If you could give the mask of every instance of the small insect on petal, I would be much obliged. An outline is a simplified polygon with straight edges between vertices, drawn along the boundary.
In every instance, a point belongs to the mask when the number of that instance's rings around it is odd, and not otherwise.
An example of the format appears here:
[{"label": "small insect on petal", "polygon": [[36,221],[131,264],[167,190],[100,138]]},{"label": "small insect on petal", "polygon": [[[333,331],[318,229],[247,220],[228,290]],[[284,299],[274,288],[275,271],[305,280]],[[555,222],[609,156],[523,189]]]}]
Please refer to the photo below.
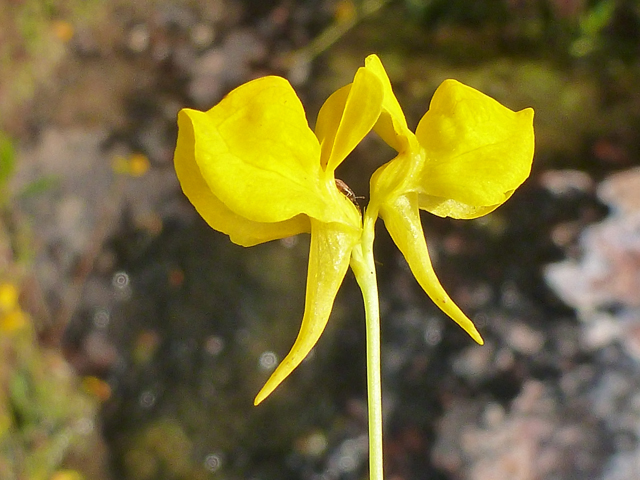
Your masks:
[{"label": "small insect on petal", "polygon": [[357,201],[358,197],[355,194],[345,182],[341,180],[336,178],[335,183],[340,192],[344,195],[360,210],[359,205]]}]

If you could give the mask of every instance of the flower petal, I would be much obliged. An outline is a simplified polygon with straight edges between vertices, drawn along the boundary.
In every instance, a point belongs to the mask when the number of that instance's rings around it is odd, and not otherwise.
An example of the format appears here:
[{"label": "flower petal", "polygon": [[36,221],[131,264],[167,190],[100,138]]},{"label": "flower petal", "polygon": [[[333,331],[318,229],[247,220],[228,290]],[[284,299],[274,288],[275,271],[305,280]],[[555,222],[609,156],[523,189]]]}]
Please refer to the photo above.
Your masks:
[{"label": "flower petal", "polygon": [[184,108],[178,115],[179,133],[191,130],[194,143],[193,154],[202,176],[212,192],[232,211],[240,216],[256,222],[282,222],[302,213],[326,221],[342,221],[340,210],[326,201],[321,192],[325,188],[320,163],[320,148],[317,139],[308,126],[302,105],[289,83],[281,77],[264,77],[241,85],[206,113]]},{"label": "flower petal", "polygon": [[434,95],[429,110],[421,120],[416,131],[416,137],[425,150],[427,158],[420,182],[420,193],[429,196],[450,199],[470,207],[495,207],[503,203],[511,194],[529,175],[534,152],[533,110],[529,108],[518,112],[513,112],[495,100],[470,87],[453,80],[447,80],[439,86]]},{"label": "flower petal", "polygon": [[412,272],[420,285],[437,306],[457,323],[479,344],[483,344],[483,340],[472,322],[450,298],[440,283],[432,267],[420,219],[418,205],[417,194],[411,193],[394,198],[392,202],[384,204],[380,211],[380,215],[384,221],[386,227],[395,243],[404,256]]},{"label": "flower petal", "polygon": [[[419,208],[441,217],[449,217],[457,219],[474,219],[485,215],[491,212],[502,204],[498,204],[486,206],[472,206],[455,200],[426,195],[419,195]],[[514,191],[506,193],[508,199]]]},{"label": "flower petal", "polygon": [[308,217],[304,215],[298,215],[288,220],[272,223],[257,222],[244,218],[230,210],[220,199],[214,195],[205,181],[195,160],[194,149],[195,144],[193,128],[190,122],[185,122],[179,132],[174,159],[176,173],[184,193],[199,213],[212,228],[228,235],[234,243],[244,246],[249,246],[310,231],[310,225]]},{"label": "flower petal", "polygon": [[387,74],[379,58],[374,53],[365,59],[365,68],[375,74],[382,84],[384,92],[384,97],[382,107],[382,113],[374,129],[383,140],[390,146],[399,152],[406,150],[407,146],[407,136],[412,136],[413,134],[408,128],[404,114],[393,92],[391,84]]},{"label": "flower petal", "polygon": [[359,68],[355,76],[353,83],[342,88],[332,94],[323,105],[319,112],[315,131],[321,145],[321,164],[328,171],[334,171],[339,165],[356,146],[372,129],[379,117],[383,98],[383,91],[382,86],[376,75],[364,68]]},{"label": "flower petal", "polygon": [[337,224],[324,224],[311,219],[311,242],[304,314],[299,334],[291,350],[278,366],[256,397],[254,404],[259,404],[299,365],[315,345],[322,333],[329,318],[337,292],[343,280],[349,265],[351,253],[360,236],[360,232],[355,232],[350,229],[346,230]]}]

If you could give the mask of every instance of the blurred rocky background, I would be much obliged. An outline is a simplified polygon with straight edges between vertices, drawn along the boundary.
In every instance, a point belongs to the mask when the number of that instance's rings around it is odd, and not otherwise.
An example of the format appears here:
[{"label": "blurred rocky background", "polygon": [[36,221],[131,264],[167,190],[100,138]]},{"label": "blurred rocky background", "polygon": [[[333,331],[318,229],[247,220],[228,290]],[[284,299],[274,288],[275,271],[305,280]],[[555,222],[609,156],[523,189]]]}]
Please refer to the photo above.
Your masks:
[{"label": "blurred rocky background", "polygon": [[[235,86],[266,73],[286,76],[301,96],[312,126],[320,105],[332,91],[349,82],[368,53],[381,56],[412,127],[425,112],[436,85],[450,76],[480,89],[515,110],[532,105],[536,112],[537,149],[532,176],[507,204],[485,218],[464,222],[422,217],[437,272],[450,294],[477,324],[487,343],[477,347],[426,298],[382,229],[377,240],[383,331],[386,476],[393,480],[578,480],[634,480],[640,477],[640,84],[640,5],[634,0],[140,0],[0,0],[0,478],[10,480],[116,480],[251,479],[352,480],[368,478],[363,309],[354,279],[348,274],[328,327],[313,354],[265,404],[253,408],[253,396],[293,342],[302,316],[308,238],[300,237],[243,250],[207,227],[181,194],[172,167],[176,111],[185,106],[207,110]],[[361,144],[337,173],[358,195],[367,196],[369,174],[393,155],[373,134]]]}]

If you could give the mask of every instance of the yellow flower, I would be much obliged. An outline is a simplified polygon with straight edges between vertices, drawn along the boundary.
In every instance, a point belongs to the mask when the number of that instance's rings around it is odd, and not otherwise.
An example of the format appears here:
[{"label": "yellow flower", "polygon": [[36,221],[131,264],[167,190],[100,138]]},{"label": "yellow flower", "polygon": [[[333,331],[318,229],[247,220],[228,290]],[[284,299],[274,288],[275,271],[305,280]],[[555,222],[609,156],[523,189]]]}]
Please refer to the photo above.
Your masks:
[{"label": "yellow flower", "polygon": [[83,480],[85,477],[80,473],[74,470],[57,470],[49,480]]},{"label": "yellow flower", "polygon": [[72,24],[64,20],[57,20],[52,23],[52,29],[55,36],[64,43],[68,43],[73,37],[75,32]]},{"label": "yellow flower", "polygon": [[304,314],[299,334],[290,352],[274,372],[256,398],[256,405],[272,392],[306,356],[318,340],[328,320],[336,294],[346,273],[354,246],[359,242],[362,230],[362,219],[359,211],[337,186],[334,171],[376,123],[380,114],[383,95],[382,85],[374,74],[365,68],[360,68],[352,84],[337,91],[327,100],[319,113],[315,133],[309,128],[302,105],[289,83],[283,78],[272,76],[257,79],[240,86],[207,112],[184,109],[178,115],[179,132],[174,159],[176,171],[184,193],[211,227],[228,235],[235,244],[249,246],[306,232],[311,233],[311,239]]},{"label": "yellow flower", "polygon": [[113,158],[112,163],[112,168],[115,173],[132,176],[133,177],[141,177],[149,170],[151,165],[147,156],[141,153],[133,153],[132,155],[126,156],[119,155]]},{"label": "yellow flower", "polygon": [[366,59],[366,66],[384,85],[384,98],[381,116],[374,129],[399,155],[378,169],[371,178],[371,200],[367,212],[381,217],[392,238],[405,257],[412,272],[422,287],[435,303],[478,342],[482,344],[482,340],[474,325],[449,297],[440,284],[433,270],[420,220],[419,210],[423,209],[439,216],[460,219],[472,219],[487,214],[506,201],[530,173],[534,150],[533,111],[530,107],[516,113],[478,91],[453,80],[445,80],[436,90],[428,110],[419,123],[415,134],[409,130],[402,110],[393,93],[389,79],[378,57],[373,54]]},{"label": "yellow flower", "polygon": [[18,302],[19,292],[17,287],[11,283],[0,283],[0,332],[15,332],[27,325],[28,321],[27,314],[21,308]]},{"label": "yellow flower", "polygon": [[0,313],[4,313],[14,309],[18,306],[18,298],[19,294],[18,290],[14,284],[4,282],[6,283],[0,283]]},{"label": "yellow flower", "polygon": [[[454,80],[447,80],[436,90],[430,107],[414,133],[410,131],[379,58],[372,54],[357,72],[353,82],[332,94],[319,111],[315,134],[309,129],[302,105],[289,83],[281,77],[263,77],[238,87],[207,113],[185,108],[178,115],[179,134],[173,162],[184,193],[211,227],[226,234],[238,245],[249,246],[306,232],[311,234],[304,315],[298,336],[291,350],[255,398],[258,405],[296,368],[317,342],[327,322],[337,293],[350,262],[362,291],[367,319],[369,370],[376,371],[368,379],[370,391],[379,391],[379,355],[377,289],[373,256],[374,225],[379,215],[421,286],[436,304],[479,343],[483,342],[474,325],[454,303],[441,286],[431,265],[418,210],[465,220],[487,214],[505,202],[530,173],[534,143],[531,108],[515,113],[487,96]],[[399,154],[375,172],[371,180],[371,199],[363,217],[336,182],[334,171],[372,128]],[[371,401],[376,406],[372,419],[380,416],[379,400]]]}]

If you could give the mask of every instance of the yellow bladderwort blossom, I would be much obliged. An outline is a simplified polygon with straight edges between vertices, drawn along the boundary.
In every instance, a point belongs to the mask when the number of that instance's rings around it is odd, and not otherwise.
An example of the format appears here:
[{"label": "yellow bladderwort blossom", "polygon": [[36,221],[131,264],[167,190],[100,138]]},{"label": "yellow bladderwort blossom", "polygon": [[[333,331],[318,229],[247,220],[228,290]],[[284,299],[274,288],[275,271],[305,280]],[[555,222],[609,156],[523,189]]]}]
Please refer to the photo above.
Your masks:
[{"label": "yellow bladderwort blossom", "polygon": [[[367,382],[369,413],[370,480],[382,480],[382,417],[380,375],[379,305],[373,248],[375,223],[380,216],[420,285],[436,304],[480,344],[483,341],[473,324],[451,300],[440,284],[431,265],[418,210],[422,209],[443,217],[470,219],[487,214],[502,204],[529,175],[534,150],[533,112],[530,108],[515,113],[483,94],[454,80],[447,80],[436,90],[429,109],[414,132],[410,131],[379,58],[372,54],[356,74],[353,82],[332,94],[319,112],[315,135],[308,127],[301,103],[287,81],[279,77],[265,77],[240,86],[207,113],[184,108],[178,116],[179,132],[174,161],[183,191],[206,221],[237,244],[248,246],[305,232],[311,233],[311,241],[304,318],[295,344],[255,398],[256,405],[266,398],[310,352],[326,325],[338,289],[350,264],[363,295],[367,328]],[[372,128],[399,154],[376,171],[370,180],[371,196],[363,217],[336,182],[334,170]]]},{"label": "yellow bladderwort blossom", "polygon": [[514,191],[529,176],[534,152],[533,112],[531,107],[515,113],[479,91],[453,80],[445,80],[435,92],[428,111],[419,122],[415,134],[410,131],[400,105],[393,93],[389,79],[378,57],[372,54],[365,61],[366,68],[377,76],[384,86],[383,111],[374,129],[399,155],[378,169],[370,179],[371,199],[366,213],[374,218],[379,215],[419,283],[436,305],[455,321],[478,343],[484,343],[474,325],[449,297],[442,287],[433,270],[421,224],[419,210],[423,209],[439,216],[460,219],[477,218],[492,211],[508,199]]},{"label": "yellow bladderwort blossom", "polygon": [[375,75],[365,68],[359,68],[353,83],[333,94],[319,112],[315,133],[309,128],[302,105],[291,86],[284,78],[272,76],[256,79],[237,88],[206,113],[185,108],[178,115],[179,132],[174,159],[176,171],[184,193],[211,227],[228,235],[235,244],[249,246],[306,232],[311,234],[311,239],[304,314],[299,334],[290,352],[279,365],[255,399],[256,405],[269,395],[309,353],[324,329],[332,309],[335,297],[347,271],[354,246],[361,240],[362,220],[359,210],[339,189],[333,172],[369,131],[379,118],[383,95],[382,85]]}]

